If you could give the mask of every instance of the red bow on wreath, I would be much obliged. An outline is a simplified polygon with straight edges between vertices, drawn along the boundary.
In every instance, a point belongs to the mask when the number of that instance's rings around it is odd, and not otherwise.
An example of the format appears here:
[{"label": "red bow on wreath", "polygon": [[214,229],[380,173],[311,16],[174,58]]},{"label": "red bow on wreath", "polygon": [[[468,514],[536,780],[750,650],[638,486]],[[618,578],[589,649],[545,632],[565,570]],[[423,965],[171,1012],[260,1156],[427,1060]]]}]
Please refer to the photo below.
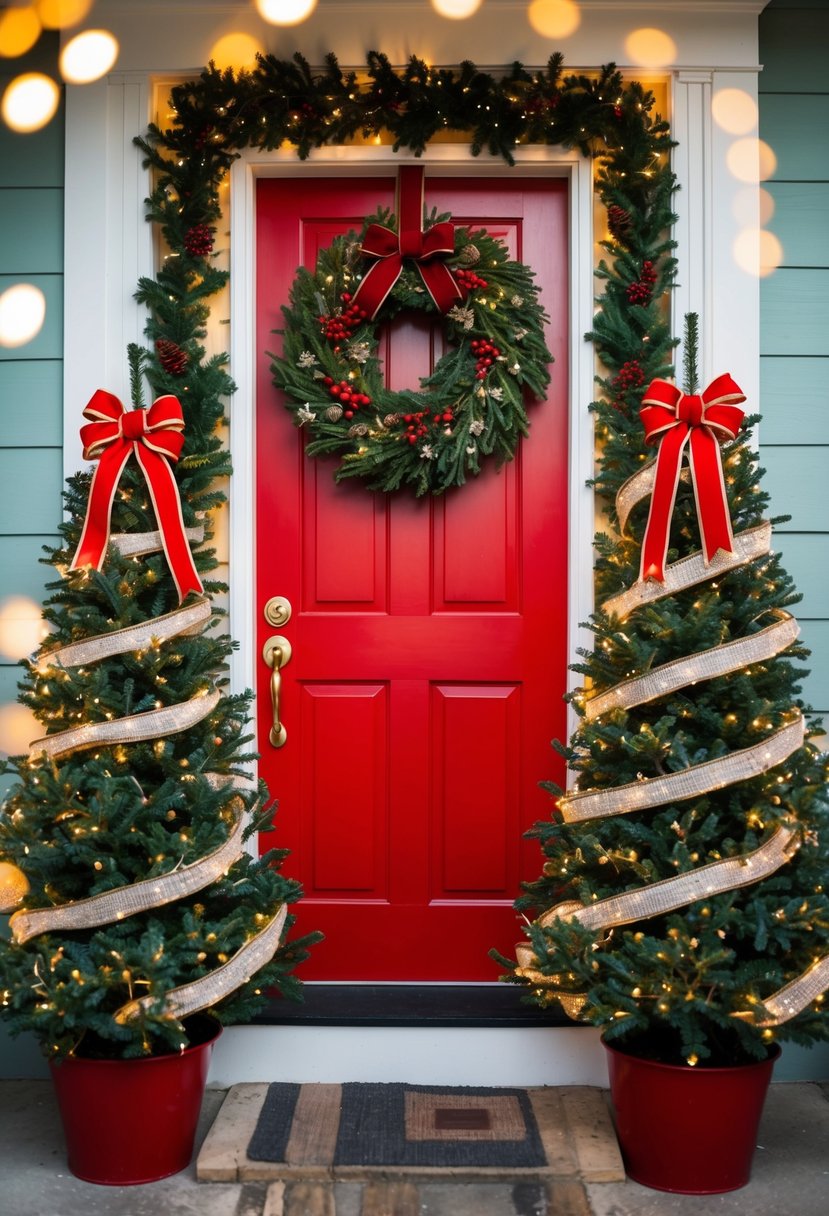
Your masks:
[{"label": "red bow on wreath", "polygon": [[745,414],[737,405],[746,398],[729,374],[724,374],[713,381],[703,393],[686,395],[673,383],[659,378],[653,379],[645,394],[640,412],[645,428],[645,442],[652,445],[659,442],[654,485],[642,553],[640,578],[664,581],[664,568],[669,540],[670,523],[679,481],[683,449],[689,446],[689,461],[706,565],[719,550],[733,552],[733,538],[719,447],[721,442],[736,437]]},{"label": "red bow on wreath", "polygon": [[420,166],[401,166],[398,179],[398,217],[399,235],[383,225],[371,224],[367,229],[360,248],[362,253],[380,259],[367,271],[353,299],[373,321],[400,276],[405,259],[414,261],[424,284],[439,312],[446,313],[463,294],[449,268],[439,259],[454,253],[454,225],[450,222],[438,223],[424,233],[422,227],[424,169]]},{"label": "red bow on wreath", "polygon": [[162,545],[181,600],[191,591],[202,592],[203,586],[195,568],[185,533],[178,490],[169,462],[177,462],[184,440],[184,424],[181,406],[177,398],[171,395],[160,396],[149,408],[126,411],[119,399],[111,393],[98,389],[82,412],[91,422],[80,430],[86,460],[100,460],[93,476],[84,528],[70,570],[89,565],[101,569],[109,540],[112,503],[121,474],[130,455],[134,453],[146,480],[161,535]]}]

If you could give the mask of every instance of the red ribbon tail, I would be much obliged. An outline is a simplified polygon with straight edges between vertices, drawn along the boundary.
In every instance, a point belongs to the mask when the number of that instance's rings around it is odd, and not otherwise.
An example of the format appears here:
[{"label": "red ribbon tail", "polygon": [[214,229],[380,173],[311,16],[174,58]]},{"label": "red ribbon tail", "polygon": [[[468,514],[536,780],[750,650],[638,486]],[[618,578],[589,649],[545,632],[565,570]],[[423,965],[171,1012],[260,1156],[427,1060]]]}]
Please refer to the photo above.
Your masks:
[{"label": "red ribbon tail", "polygon": [[68,569],[73,570],[89,565],[101,569],[109,541],[111,512],[115,492],[123,469],[129,457],[132,443],[123,441],[108,448],[103,452],[93,475],[84,525],[76,552]]},{"label": "red ribbon tail", "polygon": [[688,438],[689,430],[687,426],[677,425],[663,436],[657,457],[653,490],[641,557],[640,579],[644,581],[649,579],[664,582],[664,572],[669,544],[670,524],[679,481],[682,452]]},{"label": "red ribbon tail", "polygon": [[196,570],[185,532],[178,489],[172,470],[166,458],[141,445],[137,445],[136,455],[145,477],[161,535],[163,549],[181,602],[190,591],[203,592],[203,586]]},{"label": "red ribbon tail", "polygon": [[417,263],[422,280],[438,311],[443,314],[449,311],[455,300],[462,298],[462,293],[454,277],[448,267],[441,262],[435,261]]},{"label": "red ribbon tail", "polygon": [[707,565],[721,548],[728,553],[733,552],[733,536],[719,445],[714,434],[704,428],[695,428],[691,436],[689,452],[689,460],[703,547],[704,559]]},{"label": "red ribbon tail", "polygon": [[402,269],[402,259],[399,253],[381,258],[368,270],[353,297],[353,303],[358,304],[373,321],[398,279]]}]

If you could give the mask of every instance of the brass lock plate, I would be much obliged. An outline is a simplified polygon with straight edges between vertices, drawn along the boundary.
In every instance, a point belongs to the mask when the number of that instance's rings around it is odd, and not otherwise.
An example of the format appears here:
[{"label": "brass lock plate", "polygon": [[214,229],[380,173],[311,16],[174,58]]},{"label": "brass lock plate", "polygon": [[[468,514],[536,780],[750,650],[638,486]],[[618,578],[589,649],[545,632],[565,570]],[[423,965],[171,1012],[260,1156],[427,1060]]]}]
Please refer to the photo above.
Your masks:
[{"label": "brass lock plate", "polygon": [[292,606],[289,600],[283,596],[273,596],[266,603],[263,610],[266,621],[271,625],[278,627],[282,626],[290,620],[292,613]]}]

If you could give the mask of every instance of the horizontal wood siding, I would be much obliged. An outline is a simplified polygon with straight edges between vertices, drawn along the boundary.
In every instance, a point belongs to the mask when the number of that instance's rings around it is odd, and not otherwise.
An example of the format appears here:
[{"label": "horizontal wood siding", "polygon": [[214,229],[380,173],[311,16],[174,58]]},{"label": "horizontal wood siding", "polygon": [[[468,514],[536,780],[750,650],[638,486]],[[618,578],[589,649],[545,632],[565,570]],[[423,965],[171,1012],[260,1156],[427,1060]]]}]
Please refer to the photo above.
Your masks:
[{"label": "horizontal wood siding", "polygon": [[803,642],[811,649],[810,674],[803,686],[803,698],[822,714],[829,714],[829,518],[826,507],[826,487],[829,476],[829,80],[826,69],[826,48],[829,43],[829,9],[823,0],[773,0],[760,16],[760,135],[774,150],[778,167],[766,185],[775,207],[768,225],[783,245],[782,266],[763,281],[761,292],[761,456],[774,515],[789,515],[791,519],[775,528],[775,543],[803,598],[795,608]]},{"label": "horizontal wood siding", "polygon": [[[9,596],[26,596],[40,606],[45,597],[44,584],[55,572],[40,562],[43,546],[55,542],[62,509],[63,219],[64,138],[62,109],[41,132],[19,136],[0,124],[0,292],[19,282],[38,285],[46,299],[46,316],[42,330],[32,342],[16,348],[0,347],[0,400],[4,425],[0,437],[0,609]],[[54,73],[58,35],[46,35],[24,61],[2,61],[1,91],[12,77],[25,69]],[[0,707],[15,701],[21,669],[9,656],[0,656]]]}]

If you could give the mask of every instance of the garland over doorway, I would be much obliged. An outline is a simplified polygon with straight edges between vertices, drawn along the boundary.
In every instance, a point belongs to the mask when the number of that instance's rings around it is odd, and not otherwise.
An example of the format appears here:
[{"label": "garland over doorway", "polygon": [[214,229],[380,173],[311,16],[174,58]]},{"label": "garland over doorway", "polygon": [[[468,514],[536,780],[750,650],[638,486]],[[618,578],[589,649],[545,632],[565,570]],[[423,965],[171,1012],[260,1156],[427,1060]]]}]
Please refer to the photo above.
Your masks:
[{"label": "garland over doorway", "polygon": [[[206,359],[201,345],[210,299],[226,285],[228,273],[217,268],[212,257],[221,209],[218,187],[242,149],[252,147],[266,151],[292,144],[303,161],[316,148],[375,138],[420,157],[435,137],[466,137],[473,157],[485,152],[513,165],[516,147],[527,144],[576,149],[595,159],[594,189],[607,215],[607,233],[601,243],[608,255],[596,272],[602,285],[591,335],[602,366],[602,401],[594,402],[600,439],[611,445],[639,425],[637,412],[642,389],[654,376],[670,374],[671,338],[662,304],[676,274],[669,231],[675,178],[668,161],[672,143],[667,122],[654,113],[654,94],[608,65],[593,74],[563,75],[561,54],[552,55],[545,69],[533,71],[515,62],[496,77],[467,62],[454,69],[433,68],[414,56],[403,71],[394,69],[385,55],[370,51],[365,72],[343,72],[331,53],[324,70],[314,71],[299,54],[289,61],[262,56],[253,71],[218,70],[214,65],[171,91],[172,126],[153,125],[136,141],[156,175],[147,206],[147,218],[160,226],[169,252],[156,276],[140,280],[136,298],[150,309],[146,332],[155,349],[157,390],[181,395],[186,414],[188,398],[225,396],[233,391],[225,354]],[[198,436],[200,454],[211,445]],[[213,457],[220,463],[217,438]]]}]

